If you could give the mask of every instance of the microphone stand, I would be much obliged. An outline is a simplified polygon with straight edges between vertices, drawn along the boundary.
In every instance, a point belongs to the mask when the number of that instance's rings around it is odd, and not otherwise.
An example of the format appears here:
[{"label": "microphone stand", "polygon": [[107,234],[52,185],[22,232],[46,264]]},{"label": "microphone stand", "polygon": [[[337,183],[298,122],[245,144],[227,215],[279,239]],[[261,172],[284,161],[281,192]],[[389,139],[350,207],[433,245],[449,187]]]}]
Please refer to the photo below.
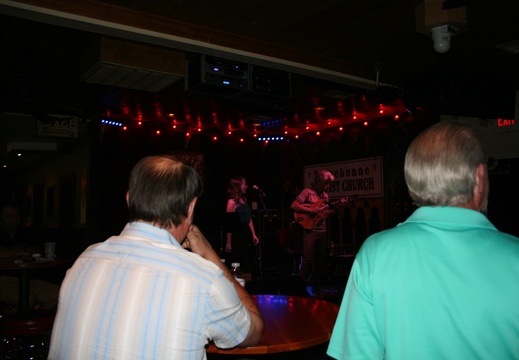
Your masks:
[{"label": "microphone stand", "polygon": [[[263,218],[260,211],[259,221],[260,241],[260,246],[258,246],[258,252],[257,261],[259,274],[262,275],[264,270],[263,263],[263,255],[265,251],[265,241],[264,237],[265,227],[265,221],[264,223]],[[272,221],[268,212],[264,198],[264,194],[262,191],[258,191],[258,195],[260,200],[262,210],[263,210],[266,215],[269,225],[272,226]]]}]

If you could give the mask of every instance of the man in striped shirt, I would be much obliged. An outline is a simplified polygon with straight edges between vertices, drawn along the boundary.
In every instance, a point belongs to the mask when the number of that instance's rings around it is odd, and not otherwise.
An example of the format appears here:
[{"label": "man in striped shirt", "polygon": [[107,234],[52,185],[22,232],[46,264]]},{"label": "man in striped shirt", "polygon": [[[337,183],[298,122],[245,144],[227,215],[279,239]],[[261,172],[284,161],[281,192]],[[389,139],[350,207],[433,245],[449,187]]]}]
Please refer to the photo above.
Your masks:
[{"label": "man in striped shirt", "polygon": [[263,320],[250,295],[237,283],[204,236],[192,222],[196,202],[202,191],[200,178],[193,168],[170,156],[151,156],[140,160],[131,172],[127,197],[129,209],[129,222],[119,236],[113,236],[101,243],[92,245],[83,252],[68,272],[61,287],[58,310],[52,335],[49,359],[206,359],[205,346],[212,339],[217,346],[224,348],[252,346],[258,342],[263,332]]}]

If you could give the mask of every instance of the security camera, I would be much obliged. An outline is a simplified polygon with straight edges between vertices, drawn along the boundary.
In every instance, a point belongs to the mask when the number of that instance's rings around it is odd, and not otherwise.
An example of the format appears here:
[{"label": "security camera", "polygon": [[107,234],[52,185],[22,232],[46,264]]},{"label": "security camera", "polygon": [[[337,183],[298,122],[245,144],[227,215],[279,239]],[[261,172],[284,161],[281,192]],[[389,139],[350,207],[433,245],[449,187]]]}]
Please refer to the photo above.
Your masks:
[{"label": "security camera", "polygon": [[432,36],[434,50],[439,53],[444,53],[448,51],[450,47],[450,39],[452,35],[450,30],[449,25],[443,25],[431,29],[431,38]]}]

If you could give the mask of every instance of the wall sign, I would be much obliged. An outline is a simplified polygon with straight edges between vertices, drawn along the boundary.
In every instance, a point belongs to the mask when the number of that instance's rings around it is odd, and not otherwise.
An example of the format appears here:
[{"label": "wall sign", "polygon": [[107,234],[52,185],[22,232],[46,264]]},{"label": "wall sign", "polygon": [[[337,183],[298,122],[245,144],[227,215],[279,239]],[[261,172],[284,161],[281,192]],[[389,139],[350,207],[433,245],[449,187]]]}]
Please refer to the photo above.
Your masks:
[{"label": "wall sign", "polygon": [[321,164],[304,167],[304,186],[309,187],[314,181],[316,172],[320,170],[327,170],[333,174],[335,178],[328,191],[329,198],[338,198],[350,195],[356,194],[362,197],[381,197],[384,195],[383,176],[383,157],[375,157],[373,158],[368,158],[351,161]]},{"label": "wall sign", "polygon": [[496,132],[518,131],[519,131],[519,126],[516,122],[515,119],[508,119],[498,118],[496,121]]},{"label": "wall sign", "polygon": [[42,123],[41,121],[37,121],[37,135],[42,136],[60,137],[77,138],[78,136],[78,131],[79,121],[78,117],[72,116],[54,115],[50,115],[53,121],[48,123]]}]

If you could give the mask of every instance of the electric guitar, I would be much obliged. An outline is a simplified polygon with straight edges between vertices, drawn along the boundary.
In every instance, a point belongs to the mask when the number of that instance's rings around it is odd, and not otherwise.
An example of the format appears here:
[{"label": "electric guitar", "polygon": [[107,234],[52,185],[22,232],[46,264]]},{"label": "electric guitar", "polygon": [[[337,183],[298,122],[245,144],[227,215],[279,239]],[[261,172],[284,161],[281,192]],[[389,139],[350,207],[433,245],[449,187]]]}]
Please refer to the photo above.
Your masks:
[{"label": "electric guitar", "polygon": [[318,213],[308,212],[294,212],[294,222],[298,224],[304,228],[310,230],[314,228],[321,220],[325,219],[338,210],[359,196],[355,194],[340,199],[331,203],[325,204],[323,205],[324,200],[322,199],[317,202],[313,204],[303,204],[304,207],[310,210],[314,209],[318,209]]}]

